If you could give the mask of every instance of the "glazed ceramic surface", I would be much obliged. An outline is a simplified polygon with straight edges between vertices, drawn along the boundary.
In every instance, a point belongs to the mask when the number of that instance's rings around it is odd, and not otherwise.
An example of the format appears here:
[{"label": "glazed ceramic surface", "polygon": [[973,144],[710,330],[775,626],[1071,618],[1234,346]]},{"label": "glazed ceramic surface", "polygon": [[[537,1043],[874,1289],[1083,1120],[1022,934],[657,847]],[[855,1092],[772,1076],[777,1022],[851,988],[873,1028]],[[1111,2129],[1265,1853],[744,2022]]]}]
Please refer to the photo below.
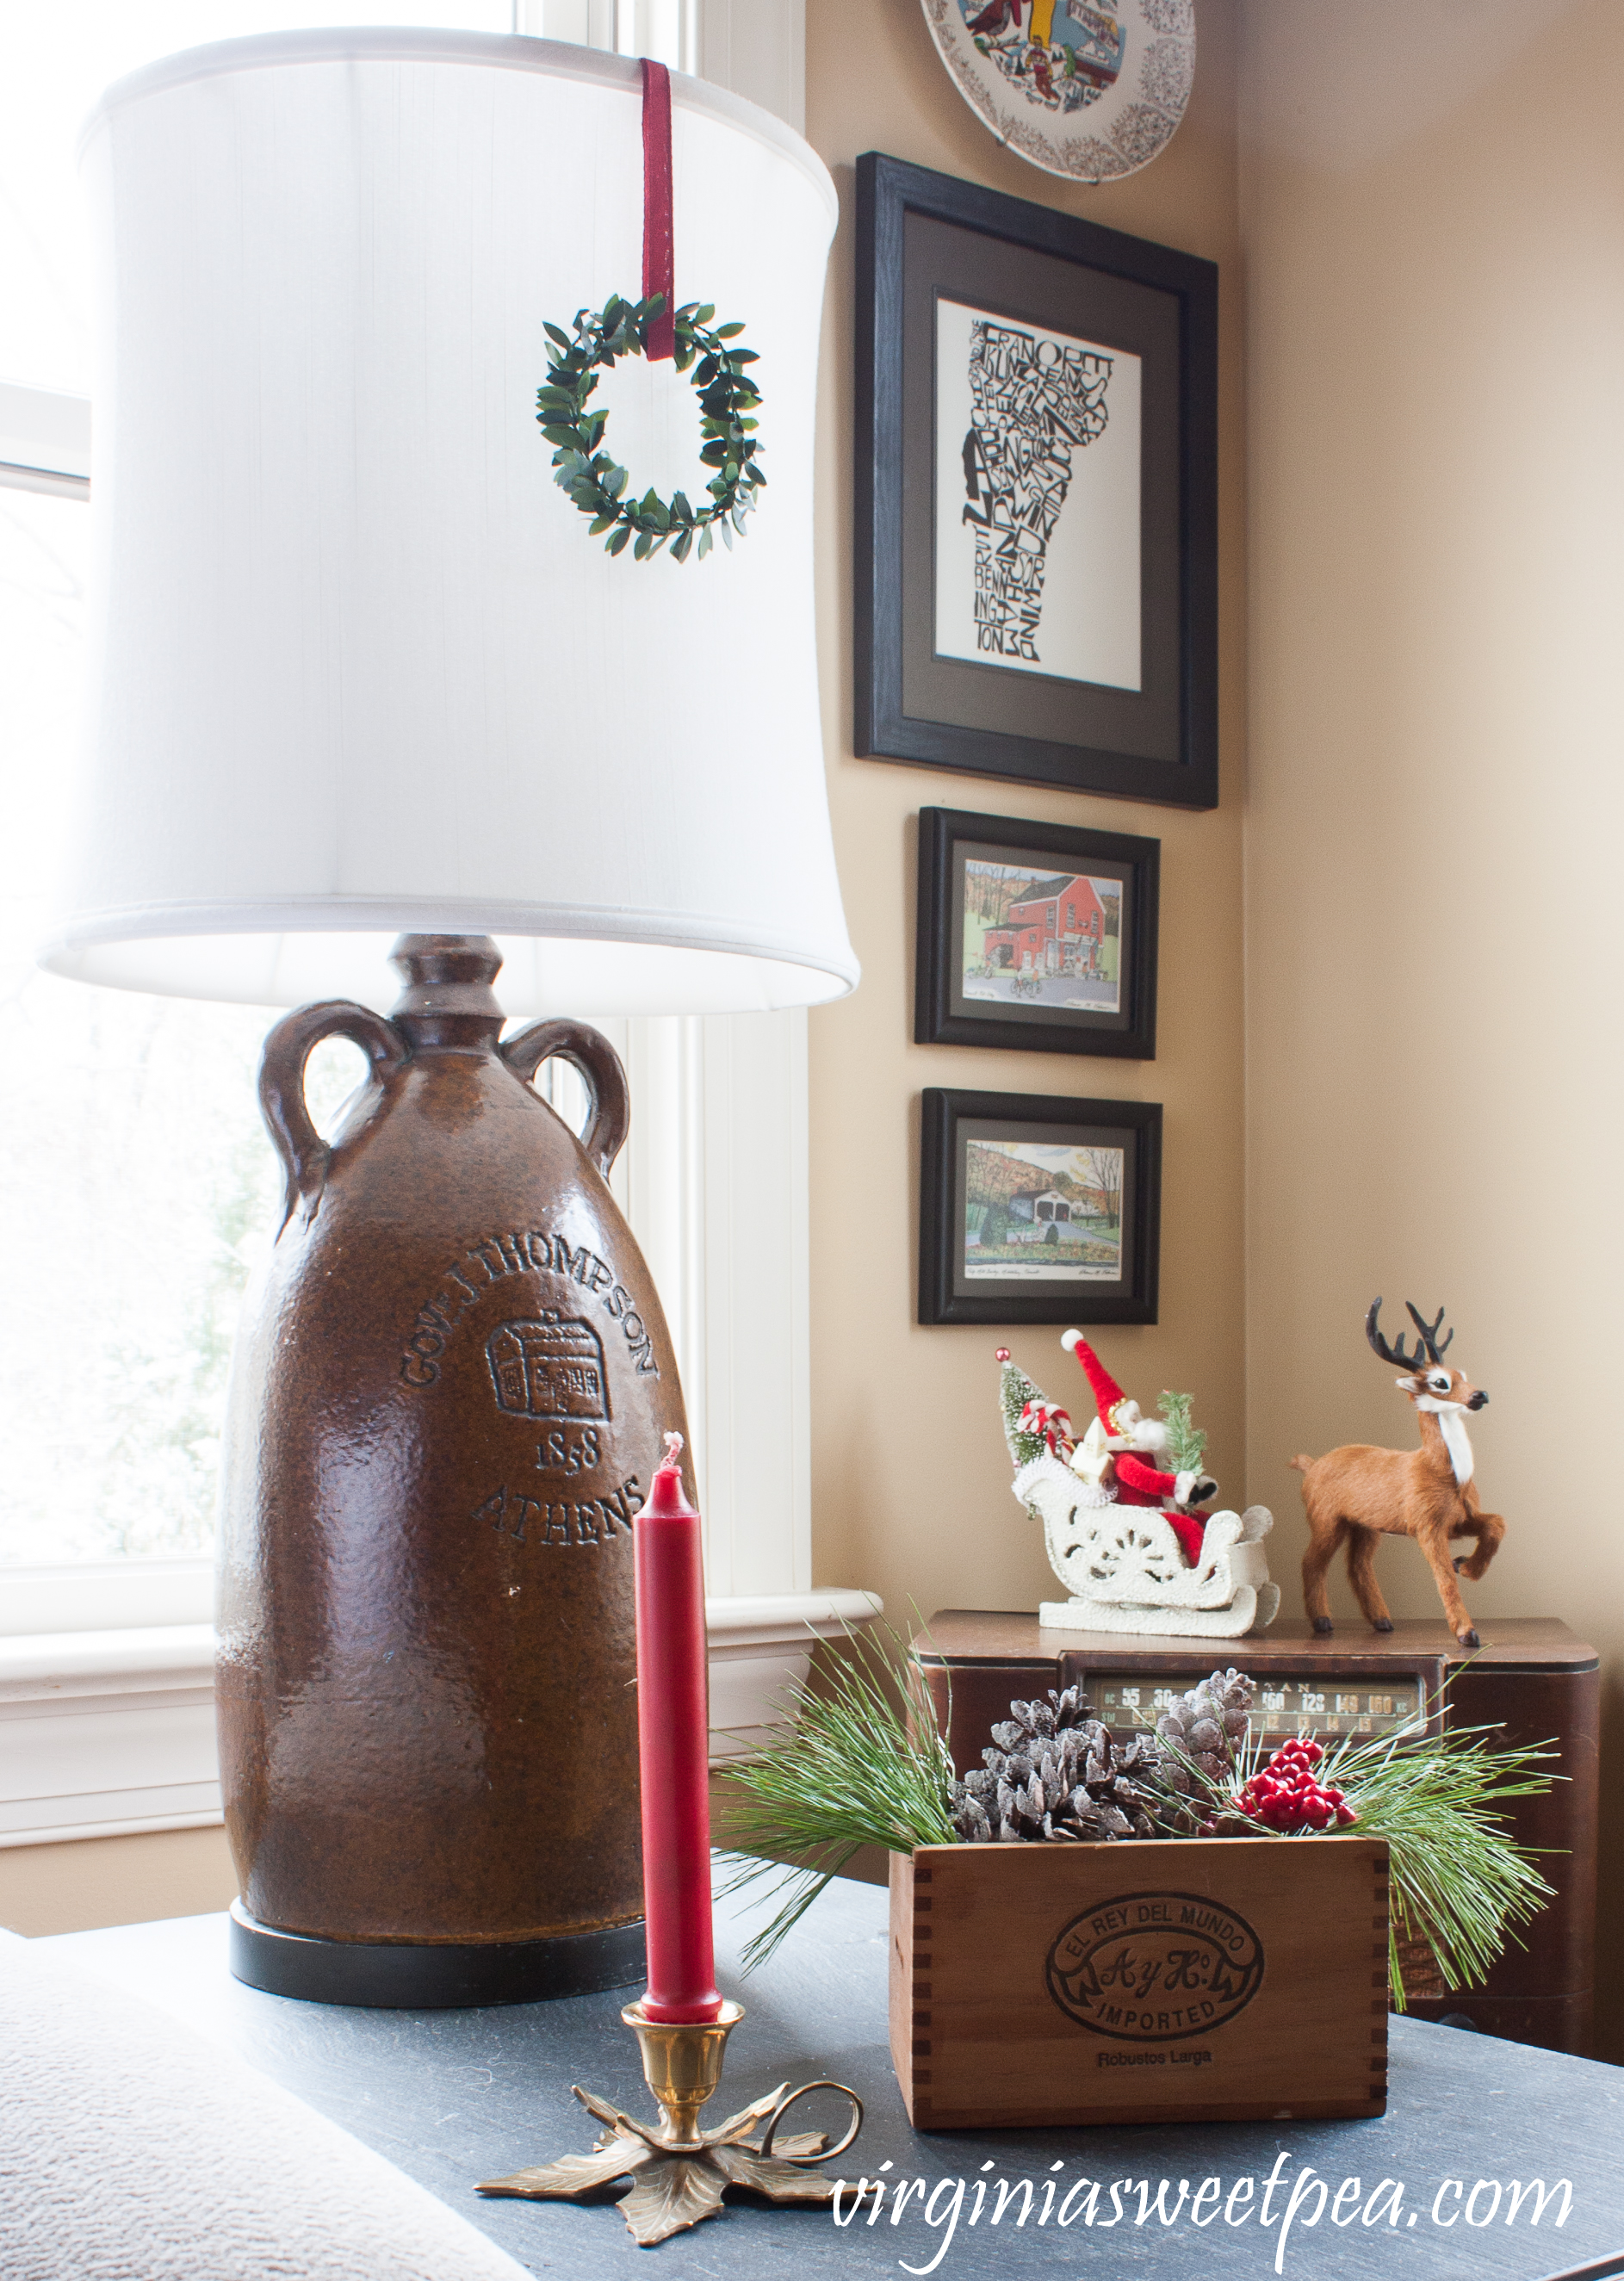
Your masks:
[{"label": "glazed ceramic surface", "polygon": [[[288,1173],[287,1219],[246,1304],[234,1367],[222,1491],[218,1704],[227,1823],[248,1910],[264,1924],[340,1941],[545,1940],[632,1922],[641,1912],[630,1519],[659,1461],[663,1431],[686,1429],[671,1343],[646,1268],[605,1181],[627,1126],[625,1077],[608,1042],[582,1025],[539,1022],[499,1047],[502,1016],[489,986],[500,961],[486,938],[406,936],[396,954],[409,985],[391,1021],[349,1003],[301,1009],[270,1032],[262,1067],[261,1102]],[[329,1033],[352,1037],[372,1063],[329,1148],[311,1128],[301,1085],[307,1052]],[[575,1063],[595,1101],[580,1142],[526,1081],[550,1054]]]},{"label": "glazed ceramic surface", "polygon": [[1156,158],[1181,121],[1193,80],[1196,46],[1193,0],[922,0],[933,40],[960,92],[999,140],[1045,171],[1094,183],[1133,173]]}]

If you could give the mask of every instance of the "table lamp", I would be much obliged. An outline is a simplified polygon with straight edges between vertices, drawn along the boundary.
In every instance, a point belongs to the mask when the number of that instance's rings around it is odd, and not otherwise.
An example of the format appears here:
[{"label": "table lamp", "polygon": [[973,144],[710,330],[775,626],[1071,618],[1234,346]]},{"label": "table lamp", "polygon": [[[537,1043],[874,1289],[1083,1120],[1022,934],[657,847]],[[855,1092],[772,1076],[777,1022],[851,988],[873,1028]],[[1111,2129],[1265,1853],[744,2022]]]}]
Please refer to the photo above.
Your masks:
[{"label": "table lamp", "polygon": [[[219,1705],[227,1825],[241,1878],[234,1967],[262,1985],[330,2000],[416,2004],[512,2000],[634,1980],[642,1971],[630,1519],[684,1411],[669,1339],[646,1266],[605,1183],[629,1115],[620,1062],[581,1014],[753,1010],[824,1001],[856,982],[832,858],[815,676],[811,475],[816,346],[835,193],[812,151],[766,112],[697,80],[669,82],[677,301],[743,328],[690,369],[627,355],[591,398],[628,501],[659,496],[686,440],[695,525],[735,462],[697,461],[714,359],[752,350],[765,486],[708,549],[627,543],[561,487],[536,398],[586,313],[638,300],[648,141],[639,65],[560,43],[398,30],[280,35],[191,50],[121,81],[93,113],[81,153],[99,249],[94,630],[85,777],[49,967],[102,985],[301,1007],[267,1041],[260,1098],[288,1177],[282,1230],[244,1303],[222,1461]],[[329,1145],[312,1127],[301,1081],[311,1047],[335,1032],[359,1043],[371,1065]],[[580,1070],[592,1105],[579,1143],[526,1081],[553,1055]],[[545,1017],[502,1044],[497,970],[508,1009]],[[391,955],[405,988],[387,1019]]]}]

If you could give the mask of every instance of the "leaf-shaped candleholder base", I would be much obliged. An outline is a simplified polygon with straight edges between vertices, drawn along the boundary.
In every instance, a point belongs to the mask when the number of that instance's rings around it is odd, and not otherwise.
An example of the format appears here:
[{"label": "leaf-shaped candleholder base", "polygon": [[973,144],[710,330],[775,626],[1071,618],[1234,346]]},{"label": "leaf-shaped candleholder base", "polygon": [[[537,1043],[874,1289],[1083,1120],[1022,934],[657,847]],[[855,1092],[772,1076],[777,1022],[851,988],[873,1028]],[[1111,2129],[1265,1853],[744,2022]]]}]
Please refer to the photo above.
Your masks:
[{"label": "leaf-shaped candleholder base", "polygon": [[[731,2185],[746,2189],[777,2205],[826,2206],[833,2198],[833,2183],[810,2167],[830,2161],[850,2146],[862,2123],[862,2102],[849,2087],[824,2079],[791,2090],[786,2083],[749,2103],[713,2131],[700,2130],[698,2114],[719,2086],[728,2037],[745,2014],[742,2006],[729,2000],[713,2023],[677,2024],[651,2022],[639,2003],[625,2007],[621,2017],[638,2037],[646,2079],[661,2109],[661,2125],[651,2129],[577,2084],[573,2094],[606,2126],[592,2151],[481,2183],[476,2191],[491,2196],[583,2200],[605,2198],[628,2176],[632,2183],[621,2205],[629,2229],[640,2246],[652,2246],[722,2211],[723,2192]],[[821,2131],[789,2137],[774,2151],[778,2126],[791,2105],[820,2088],[839,2092],[852,2105],[850,2127],[832,2146]]]}]

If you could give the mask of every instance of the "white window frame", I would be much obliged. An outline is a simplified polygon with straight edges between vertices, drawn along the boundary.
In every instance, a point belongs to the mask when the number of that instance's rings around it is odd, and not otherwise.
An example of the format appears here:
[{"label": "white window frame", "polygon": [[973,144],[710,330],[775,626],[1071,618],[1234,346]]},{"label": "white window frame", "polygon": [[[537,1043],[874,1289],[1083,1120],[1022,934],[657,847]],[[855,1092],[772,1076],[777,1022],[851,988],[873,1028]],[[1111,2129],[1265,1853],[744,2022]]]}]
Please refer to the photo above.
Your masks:
[{"label": "white window frame", "polygon": [[90,458],[90,404],[84,397],[0,381],[0,485],[88,499]]},{"label": "white window frame", "polygon": [[514,0],[514,29],[517,34],[565,41],[630,56],[647,55],[754,100],[802,134],[805,117],[805,0]]},{"label": "white window frame", "polygon": [[[815,1637],[834,1635],[882,1612],[872,1593],[811,1589],[808,1171],[806,1013],[630,1018],[602,1025],[626,1061],[634,1108],[631,1133],[612,1184],[645,1252],[668,1313],[684,1385],[706,1529],[714,1760],[748,1751],[771,1727],[785,1682],[805,1677]],[[213,1714],[213,1569],[209,1561],[171,1560],[0,1572],[0,1847],[218,1823],[221,1819]],[[804,0],[514,0],[514,30],[637,53],[676,46],[664,58],[763,104],[800,130],[804,120]],[[89,498],[90,405],[83,398],[0,383],[0,484]]]}]

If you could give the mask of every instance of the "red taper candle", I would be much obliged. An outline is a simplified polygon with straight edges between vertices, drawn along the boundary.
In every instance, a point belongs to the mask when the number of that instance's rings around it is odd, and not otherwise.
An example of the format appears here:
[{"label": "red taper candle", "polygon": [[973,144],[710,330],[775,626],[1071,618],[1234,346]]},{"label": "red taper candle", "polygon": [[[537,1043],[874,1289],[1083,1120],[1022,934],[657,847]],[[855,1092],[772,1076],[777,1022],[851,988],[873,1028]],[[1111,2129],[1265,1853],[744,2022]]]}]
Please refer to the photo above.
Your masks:
[{"label": "red taper candle", "polygon": [[708,1657],[700,1520],[684,1496],[680,1468],[681,1434],[666,1434],[667,1458],[655,1473],[646,1502],[634,1519],[639,1748],[648,1984],[642,2006],[646,2017],[659,2023],[702,2022],[715,2020],[723,2001],[715,1985],[708,1802]]}]

